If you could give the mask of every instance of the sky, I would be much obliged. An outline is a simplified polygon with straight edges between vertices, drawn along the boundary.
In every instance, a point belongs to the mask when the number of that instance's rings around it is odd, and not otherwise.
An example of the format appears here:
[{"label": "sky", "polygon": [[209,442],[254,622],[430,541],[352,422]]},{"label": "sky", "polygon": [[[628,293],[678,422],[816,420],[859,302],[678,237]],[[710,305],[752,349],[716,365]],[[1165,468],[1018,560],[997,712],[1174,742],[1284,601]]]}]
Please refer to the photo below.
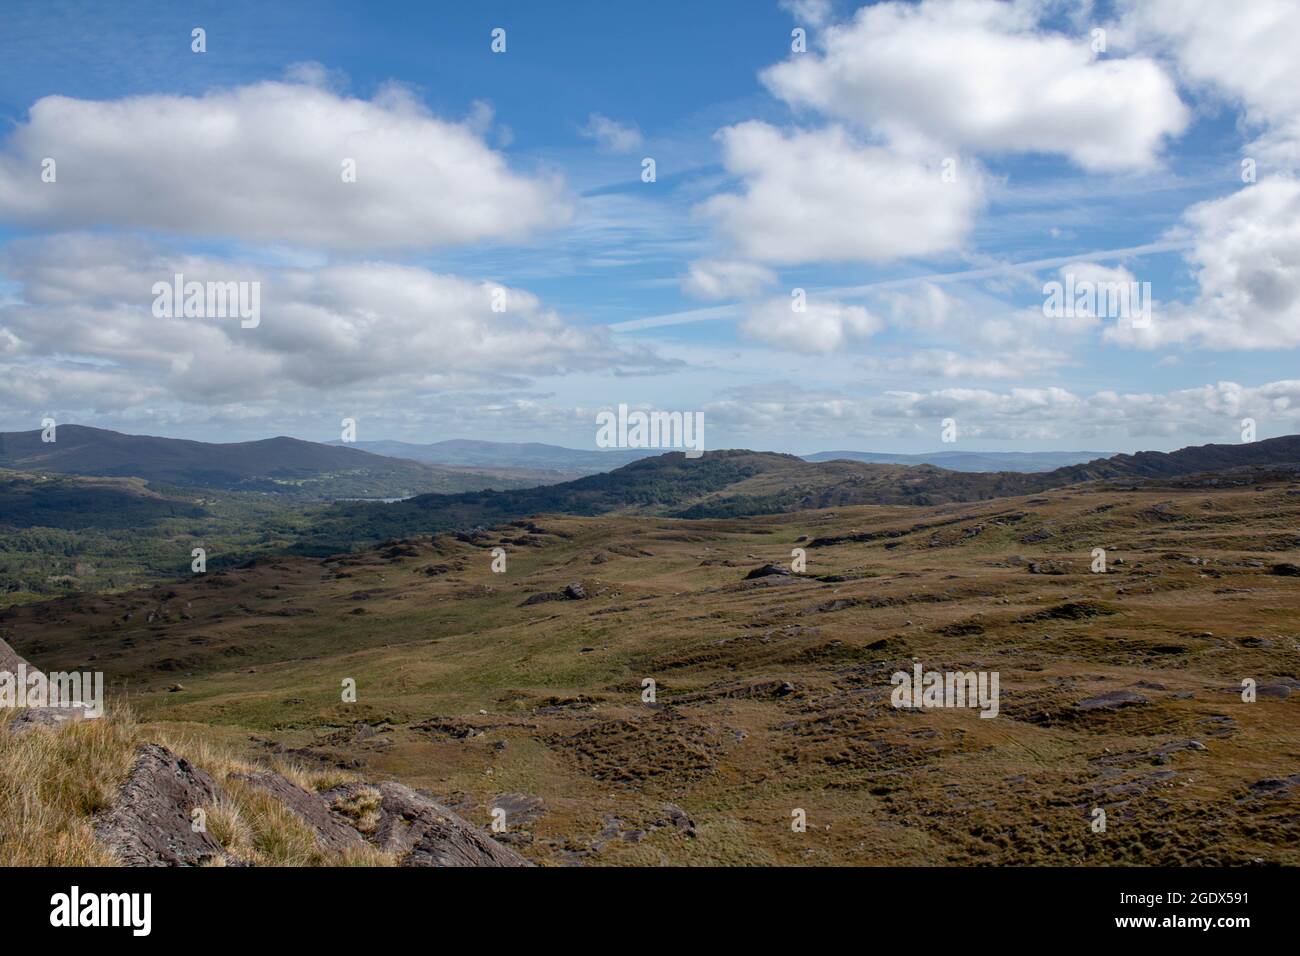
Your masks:
[{"label": "sky", "polygon": [[[1228,17],[1217,0],[828,2],[789,0],[610,2],[90,4],[9,0],[0,8],[0,431],[39,429],[43,419],[214,442],[284,435],[331,441],[351,418],[359,440],[475,438],[595,447],[598,412],[618,407],[703,413],[706,446],[788,451],[1077,450],[1119,452],[1241,440],[1248,417],[1258,439],[1300,432],[1300,68],[1291,45],[1300,31],[1300,2],[1241,0]],[[156,282],[257,283],[259,318],[158,314]],[[1086,295],[1053,310],[1051,283]],[[1134,291],[1127,303],[1086,297],[1093,289]]]}]

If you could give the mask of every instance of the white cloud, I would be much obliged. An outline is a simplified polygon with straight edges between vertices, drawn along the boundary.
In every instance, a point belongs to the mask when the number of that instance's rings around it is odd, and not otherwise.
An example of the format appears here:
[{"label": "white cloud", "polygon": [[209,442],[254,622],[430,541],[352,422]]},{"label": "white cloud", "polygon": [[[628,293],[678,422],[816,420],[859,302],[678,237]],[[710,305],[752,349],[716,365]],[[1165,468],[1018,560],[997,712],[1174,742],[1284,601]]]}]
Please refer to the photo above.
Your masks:
[{"label": "white cloud", "polygon": [[[204,256],[163,253],[140,241],[69,234],[11,243],[0,256],[0,271],[21,284],[21,301],[0,307],[0,341],[8,341],[0,374],[11,387],[31,390],[32,404],[126,401],[143,393],[206,406],[272,399],[291,407],[315,407],[322,395],[364,394],[395,405],[466,388],[515,389],[533,377],[575,373],[662,370],[667,365],[645,349],[617,345],[602,331],[570,324],[527,291],[401,265],[362,262],[309,269],[267,270]],[[169,282],[176,272],[191,281],[260,281],[261,325],[243,329],[238,318],[156,318],[152,312],[154,282]],[[106,381],[117,383],[88,399],[80,383],[100,387]],[[505,312],[493,311],[493,295],[504,287]]]},{"label": "white cloud", "polygon": [[966,302],[934,284],[926,282],[909,291],[885,291],[878,296],[888,308],[891,321],[894,325],[910,331],[928,334],[941,334],[953,331],[955,326],[968,326],[972,317],[971,310]]},{"label": "white cloud", "polygon": [[742,397],[707,403],[704,410],[714,430],[758,435],[777,433],[800,436],[800,440],[915,439],[938,444],[942,419],[952,417],[957,420],[959,449],[963,441],[998,440],[1069,442],[1134,440],[1148,446],[1157,438],[1175,438],[1198,442],[1239,440],[1241,417],[1255,417],[1264,434],[1285,434],[1300,431],[1300,380],[1283,380],[1251,388],[1229,381],[1163,393],[1100,391],[1085,395],[1062,388],[1015,388],[1005,391],[964,388],[887,392],[862,399],[784,389],[768,389],[766,394],[783,396],[761,400]]},{"label": "white cloud", "polygon": [[793,17],[797,25],[808,27],[819,27],[826,23],[830,18],[832,11],[830,0],[779,0],[779,6]]},{"label": "white cloud", "polygon": [[634,124],[624,124],[598,113],[591,113],[585,126],[580,130],[580,134],[585,138],[595,141],[601,149],[614,153],[628,153],[640,147],[643,142],[643,136],[639,128]]},{"label": "white cloud", "polygon": [[1248,155],[1293,169],[1300,165],[1300,62],[1296,50],[1296,39],[1300,34],[1300,5],[1290,0],[1252,0],[1226,8],[1220,0],[1127,0],[1121,26],[1128,32],[1127,43],[1145,48],[1156,46],[1174,58],[1184,80],[1197,87],[1212,89],[1243,109],[1245,123],[1261,135],[1246,148]]},{"label": "white cloud", "polygon": [[704,214],[715,219],[742,257],[762,262],[792,264],[823,261],[882,261],[952,251],[966,238],[984,195],[983,175],[975,164],[966,164],[952,182],[944,182],[941,164],[908,161],[883,148],[859,144],[841,127],[787,134],[763,122],[751,121],[720,131],[728,171],[744,180],[745,193],[715,195],[700,206]]},{"label": "white cloud", "polygon": [[[1054,354],[1066,338],[1074,339],[1092,331],[1100,324],[1097,316],[1085,310],[1061,316],[1046,316],[1041,304],[1018,307],[1001,299],[964,290],[960,295],[927,281],[910,290],[886,290],[874,296],[893,326],[908,335],[911,342],[937,341],[944,344],[965,343],[967,353],[987,354],[990,348],[1004,354],[1013,349],[1024,356]],[[1060,269],[1062,280],[1073,268],[1076,280],[1093,280],[1133,278],[1126,270],[1109,268],[1091,263],[1078,263]],[[1034,362],[1026,371],[1059,364]]]},{"label": "white cloud", "polygon": [[1153,167],[1164,139],[1182,132],[1189,118],[1171,79],[1156,61],[1145,57],[1099,58],[1091,51],[1089,35],[1067,36],[1042,30],[1038,21],[1045,4],[988,0],[924,0],[919,4],[890,2],[864,7],[847,23],[828,27],[821,38],[822,53],[797,54],[763,72],[764,83],[780,99],[851,123],[912,155],[930,155],[950,149],[996,154],[1027,152],[1062,154],[1090,171]]},{"label": "white cloud", "polygon": [[806,300],[804,312],[795,312],[792,298],[775,298],[751,307],[740,325],[741,330],[751,337],[781,349],[806,354],[828,353],[864,341],[881,329],[883,323],[861,306],[844,305],[838,302],[813,299]]},{"label": "white cloud", "polygon": [[684,294],[697,298],[714,300],[728,298],[753,298],[777,281],[777,276],[771,269],[752,263],[730,260],[700,260],[691,263],[687,274],[682,278],[681,287]]},{"label": "white cloud", "polygon": [[1194,301],[1167,305],[1159,310],[1149,330],[1120,326],[1107,329],[1107,339],[1144,347],[1178,344],[1211,349],[1282,349],[1300,346],[1300,181],[1274,177],[1244,188],[1229,196],[1193,205],[1184,215],[1186,225],[1177,233],[1189,235],[1195,243],[1186,256],[1199,287]]},{"label": "white cloud", "polygon": [[862,366],[873,373],[896,376],[905,374],[916,377],[952,379],[1015,379],[1068,364],[1070,360],[1067,354],[1056,350],[1036,348],[1017,348],[994,353],[982,352],[961,352],[939,349],[914,349],[904,356],[893,358],[870,358],[863,361]]},{"label": "white cloud", "polygon": [[[521,240],[541,229],[566,222],[571,212],[559,180],[549,176],[528,177],[514,171],[482,141],[482,109],[463,124],[438,119],[401,88],[391,87],[369,101],[341,96],[313,82],[268,82],[196,96],[147,95],[102,102],[50,95],[37,101],[0,150],[0,217],[27,225],[58,229],[106,226],[340,248],[423,248],[493,239]],[[40,177],[45,156],[57,162],[57,182],[43,183]],[[343,182],[342,163],[355,159],[356,182]]]}]

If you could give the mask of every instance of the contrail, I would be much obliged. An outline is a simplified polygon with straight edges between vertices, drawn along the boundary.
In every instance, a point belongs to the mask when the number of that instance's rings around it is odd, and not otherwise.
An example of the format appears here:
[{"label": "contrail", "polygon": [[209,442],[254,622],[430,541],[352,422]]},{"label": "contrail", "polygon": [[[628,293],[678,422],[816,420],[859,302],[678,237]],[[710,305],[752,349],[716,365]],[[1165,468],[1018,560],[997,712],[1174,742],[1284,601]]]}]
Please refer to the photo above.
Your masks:
[{"label": "contrail", "polygon": [[[1190,239],[1148,243],[1136,246],[1047,258],[1016,263],[1007,263],[955,272],[933,274],[881,281],[854,286],[819,290],[813,290],[819,294],[844,298],[865,295],[877,290],[901,287],[924,282],[938,284],[983,278],[1025,271],[1035,271],[1076,262],[1093,262],[1188,249],[1195,243]],[[689,310],[616,323],[609,326],[610,331],[625,332],[704,321],[733,318],[737,315],[738,303],[721,306]]]}]

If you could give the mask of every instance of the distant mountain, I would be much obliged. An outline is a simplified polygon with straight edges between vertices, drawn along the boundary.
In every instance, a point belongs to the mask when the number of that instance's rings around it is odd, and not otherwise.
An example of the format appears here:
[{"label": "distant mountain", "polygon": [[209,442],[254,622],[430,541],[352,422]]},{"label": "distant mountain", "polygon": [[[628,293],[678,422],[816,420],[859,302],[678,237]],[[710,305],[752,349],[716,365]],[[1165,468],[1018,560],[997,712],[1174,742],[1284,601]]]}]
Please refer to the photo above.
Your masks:
[{"label": "distant mountain", "polygon": [[488,491],[446,495],[423,495],[382,507],[366,502],[338,503],[321,516],[303,544],[306,550],[321,552],[343,550],[355,543],[501,523],[543,511],[593,516],[618,511],[669,512],[765,472],[787,468],[820,468],[788,455],[743,451],[708,452],[700,459],[686,459],[683,453],[664,454],[632,463],[614,471],[547,486],[510,491]]},{"label": "distant mountain", "polygon": [[[610,471],[635,461],[659,455],[661,451],[650,449],[582,450],[541,443],[516,443],[456,439],[425,444],[386,440],[355,443],[349,446],[376,454],[446,467],[455,466],[485,469],[515,469],[553,481]],[[914,465],[928,464],[960,472],[1042,472],[1108,457],[1108,452],[972,452],[944,451],[915,455],[851,451],[825,451],[801,457],[806,461],[817,462],[844,460],[881,464]],[[336,440],[331,445],[343,444]]]},{"label": "distant mountain", "polygon": [[1111,453],[1091,452],[964,452],[950,451],[908,455],[871,452],[845,451],[825,451],[802,457],[807,461],[816,462],[843,460],[882,464],[916,465],[927,464],[958,472],[1044,472],[1067,466],[1109,457]]},{"label": "distant mountain", "polygon": [[928,465],[909,466],[848,461],[810,462],[791,455],[740,450],[713,451],[694,461],[677,452],[638,461],[611,472],[540,488],[420,496],[388,505],[359,502],[339,503],[323,512],[304,539],[300,550],[321,553],[377,540],[499,524],[541,513],[592,515],[621,512],[693,518],[723,518],[865,504],[931,505],[1030,494],[1089,480],[1165,478],[1259,466],[1300,466],[1300,435],[1245,444],[1198,446],[1171,453],[1148,452],[1122,455],[1047,472],[959,472]]},{"label": "distant mountain", "polygon": [[[645,449],[581,450],[546,444],[495,442],[465,439],[455,439],[425,444],[385,440],[354,443],[351,447],[377,454],[435,465],[495,469],[524,469],[572,476],[606,472],[641,459],[662,454],[659,450]],[[336,440],[331,445],[342,444]]]},{"label": "distant mountain", "polygon": [[532,482],[510,481],[493,476],[436,468],[403,459],[388,458],[349,447],[338,447],[284,437],[237,443],[209,443],[187,440],[123,434],[109,430],[69,424],[58,426],[54,442],[44,443],[41,431],[0,433],[0,469],[88,476],[135,477],[174,485],[263,492],[322,499],[349,497],[398,497],[431,492],[453,492],[490,487],[518,487]]}]

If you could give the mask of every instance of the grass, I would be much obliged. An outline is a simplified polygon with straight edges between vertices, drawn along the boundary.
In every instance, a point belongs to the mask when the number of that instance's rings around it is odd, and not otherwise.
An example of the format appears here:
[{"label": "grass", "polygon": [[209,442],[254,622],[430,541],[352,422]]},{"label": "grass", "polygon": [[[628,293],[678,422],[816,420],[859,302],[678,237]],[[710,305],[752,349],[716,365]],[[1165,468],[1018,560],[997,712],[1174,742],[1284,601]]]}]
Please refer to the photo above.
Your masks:
[{"label": "grass", "polygon": [[[1300,694],[1262,696],[1252,705],[1230,692],[1248,674],[1263,684],[1296,680],[1300,591],[1267,568],[1296,558],[1300,485],[1277,481],[1265,488],[1081,490],[971,505],[850,507],[737,520],[540,516],[526,546],[508,541],[509,572],[492,574],[489,548],[522,532],[500,528],[477,546],[445,538],[412,540],[413,555],[385,556],[383,547],[325,563],[294,557],[150,590],[13,610],[2,619],[6,637],[23,656],[51,667],[103,667],[111,690],[127,689],[148,732],[223,780],[278,749],[428,790],[479,827],[499,794],[522,793],[545,801],[519,849],[538,863],[634,864],[1146,863],[1296,863],[1299,789],[1257,798],[1257,781],[1289,777],[1300,758]],[[897,713],[888,705],[889,672],[917,658],[929,669],[998,670],[1004,699],[997,721],[962,712]],[[226,787],[234,807],[213,807],[212,826],[241,858],[312,863],[315,850],[234,781]],[[793,541],[888,530],[898,535],[807,548],[808,573],[784,582],[743,582],[748,570],[768,562],[787,565]],[[1075,714],[1077,701],[1118,688],[1138,688],[1149,703],[1117,713]],[[590,598],[522,606],[526,596],[581,580]],[[1035,615],[1082,600],[1117,612],[1084,619]],[[667,801],[682,807],[696,823],[695,839],[662,822]],[[1102,802],[1111,809],[1111,831],[1093,835],[1086,810]],[[642,678],[655,677],[664,710],[647,710],[639,697]],[[1202,519],[1206,500],[1235,531],[1230,544]],[[1112,574],[1087,573],[1094,546],[1107,547]],[[749,697],[746,687],[789,681],[796,692]],[[1031,574],[1026,563],[1050,557],[1070,574]],[[305,787],[329,785],[291,765],[282,770]],[[790,832],[792,808],[808,810],[808,833]],[[1143,518],[1167,500],[1185,519]],[[357,703],[340,701],[342,678],[357,680]],[[1016,510],[1030,516],[1014,526],[995,523]],[[1192,738],[1207,749],[1161,751]],[[1023,540],[1048,525],[1053,539]],[[1177,551],[1209,563],[1167,558]]]},{"label": "grass", "polygon": [[371,847],[339,852],[320,847],[311,828],[282,802],[239,779],[237,775],[272,769],[307,790],[323,790],[356,778],[337,771],[314,772],[277,759],[262,765],[235,756],[230,750],[189,732],[141,725],[128,707],[116,706],[99,719],[68,723],[54,730],[37,729],[16,735],[8,718],[0,726],[0,866],[113,866],[118,862],[94,840],[94,815],[110,808],[133,766],[137,747],[148,740],[159,743],[211,774],[225,794],[205,809],[208,833],[235,857],[258,866],[394,866],[393,856]]},{"label": "grass", "polygon": [[114,860],[95,841],[92,822],[93,815],[110,807],[134,760],[139,730],[130,711],[113,710],[96,720],[69,723],[53,732],[38,730],[16,735],[7,719],[0,728],[0,866],[113,866]]}]

